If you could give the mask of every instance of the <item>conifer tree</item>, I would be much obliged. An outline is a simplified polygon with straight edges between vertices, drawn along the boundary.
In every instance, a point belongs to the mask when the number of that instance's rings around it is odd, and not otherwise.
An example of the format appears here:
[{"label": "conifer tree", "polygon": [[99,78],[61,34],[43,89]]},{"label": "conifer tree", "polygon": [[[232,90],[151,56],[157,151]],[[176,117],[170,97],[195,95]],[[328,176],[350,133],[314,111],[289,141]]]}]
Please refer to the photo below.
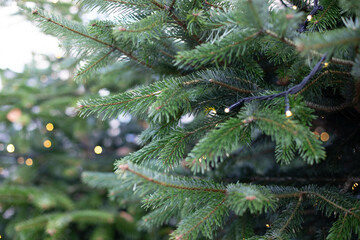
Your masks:
[{"label": "conifer tree", "polygon": [[86,26],[65,19],[40,9],[32,10],[33,19],[45,32],[58,36],[64,46],[82,61],[75,78],[80,81],[122,60],[132,68],[135,74],[152,74],[157,80],[130,90],[107,97],[86,99],[79,103],[80,117],[94,115],[106,119],[122,114],[128,114],[148,120],[149,127],[138,137],[143,146],[140,150],[114,162],[117,178],[110,174],[89,172],[83,174],[84,181],[94,187],[107,188],[114,199],[140,200],[147,213],[138,224],[139,229],[150,230],[165,226],[173,228],[170,239],[329,239],[360,239],[360,208],[358,200],[359,162],[360,141],[359,137],[360,57],[358,50],[360,39],[360,4],[358,0],[290,0],[286,1],[240,0],[225,1],[211,0],[110,0],[80,0],[79,4],[85,8],[112,15],[107,20],[93,20]]}]

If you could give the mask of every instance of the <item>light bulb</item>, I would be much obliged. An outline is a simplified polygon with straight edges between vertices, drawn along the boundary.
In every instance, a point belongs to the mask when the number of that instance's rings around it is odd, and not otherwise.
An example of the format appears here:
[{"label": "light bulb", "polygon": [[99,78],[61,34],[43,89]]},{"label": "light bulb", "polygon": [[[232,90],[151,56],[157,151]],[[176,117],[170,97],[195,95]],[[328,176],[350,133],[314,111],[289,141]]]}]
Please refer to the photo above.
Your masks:
[{"label": "light bulb", "polygon": [[225,108],[224,111],[225,113],[229,113],[230,111],[230,109],[229,108]]},{"label": "light bulb", "polygon": [[312,15],[308,15],[307,18],[308,21],[311,21],[312,19]]},{"label": "light bulb", "polygon": [[101,154],[102,152],[102,147],[101,146],[97,146],[94,148],[94,152],[97,154]]},{"label": "light bulb", "polygon": [[294,5],[293,4],[292,9],[296,10],[298,8],[296,7],[298,6]]},{"label": "light bulb", "polygon": [[10,153],[13,153],[15,150],[15,146],[12,144],[8,144],[6,149],[8,149],[6,150]]},{"label": "light bulb", "polygon": [[288,117],[291,117],[293,115],[291,111],[289,110],[287,110],[285,114],[287,118]]},{"label": "light bulb", "polygon": [[46,130],[49,131],[53,131],[54,127],[55,126],[51,123],[47,123],[46,126]]},{"label": "light bulb", "polygon": [[28,158],[28,160],[27,158],[25,162],[27,166],[32,166],[33,164],[33,160],[30,158]]},{"label": "light bulb", "polygon": [[50,148],[52,144],[50,140],[45,140],[43,143],[44,147],[46,148]]}]

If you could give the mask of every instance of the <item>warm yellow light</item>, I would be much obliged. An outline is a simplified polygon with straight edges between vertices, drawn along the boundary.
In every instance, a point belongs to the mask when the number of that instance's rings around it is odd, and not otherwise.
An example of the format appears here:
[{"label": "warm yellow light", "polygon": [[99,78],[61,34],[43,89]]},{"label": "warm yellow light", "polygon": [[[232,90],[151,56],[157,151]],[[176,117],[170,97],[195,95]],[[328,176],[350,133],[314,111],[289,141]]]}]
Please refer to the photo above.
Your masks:
[{"label": "warm yellow light", "polygon": [[50,140],[45,140],[43,143],[44,147],[46,148],[50,148],[52,144]]},{"label": "warm yellow light", "polygon": [[268,224],[264,225],[268,228],[270,227],[270,224]]},{"label": "warm yellow light", "polygon": [[97,146],[94,148],[94,152],[97,154],[101,154],[102,152],[102,147],[101,146]]},{"label": "warm yellow light", "polygon": [[27,158],[25,162],[26,165],[29,166],[33,165],[33,160],[31,158]]},{"label": "warm yellow light", "polygon": [[231,112],[230,111],[230,109],[229,108],[225,108],[224,112],[227,113]]},{"label": "warm yellow light", "polygon": [[215,109],[211,109],[209,112],[210,115],[216,115],[217,113]]},{"label": "warm yellow light", "polygon": [[18,163],[20,164],[24,164],[25,160],[23,157],[19,157],[17,160]]},{"label": "warm yellow light", "polygon": [[288,117],[291,117],[293,115],[291,111],[289,110],[287,110],[285,114],[287,118]]},{"label": "warm yellow light", "polygon": [[307,18],[308,21],[311,21],[312,19],[312,15],[308,15]]},{"label": "warm yellow light", "polygon": [[326,62],[323,64],[325,69],[327,67],[330,65],[328,64],[330,63]]},{"label": "warm yellow light", "polygon": [[55,126],[51,123],[47,123],[46,126],[46,130],[49,131],[53,131],[54,127]]},{"label": "warm yellow light", "polygon": [[295,10],[297,9],[297,6],[295,5],[291,7]]},{"label": "warm yellow light", "polygon": [[322,132],[324,133],[321,133],[320,137],[321,141],[325,142],[329,140],[329,134],[326,132]]},{"label": "warm yellow light", "polygon": [[6,149],[8,149],[6,150],[10,153],[13,153],[15,150],[15,146],[12,144],[8,144]]}]

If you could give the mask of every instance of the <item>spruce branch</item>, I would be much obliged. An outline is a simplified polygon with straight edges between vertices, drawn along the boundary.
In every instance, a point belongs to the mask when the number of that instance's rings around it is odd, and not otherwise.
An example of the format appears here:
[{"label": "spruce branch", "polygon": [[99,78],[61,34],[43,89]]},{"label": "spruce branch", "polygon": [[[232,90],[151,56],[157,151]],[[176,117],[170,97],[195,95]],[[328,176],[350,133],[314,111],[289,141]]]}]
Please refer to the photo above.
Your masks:
[{"label": "spruce branch", "polygon": [[115,51],[115,48],[112,49],[96,61],[86,68],[82,70],[76,74],[75,79],[91,70],[93,68],[106,58],[113,52]]},{"label": "spruce branch", "polygon": [[280,233],[284,232],[289,225],[291,221],[292,221],[296,214],[296,213],[298,210],[303,200],[303,195],[300,194],[298,201],[290,216],[289,217],[286,222],[279,231]]},{"label": "spruce branch", "polygon": [[192,227],[184,233],[180,234],[181,235],[174,236],[174,238],[172,239],[179,240],[189,239],[188,236],[191,232],[192,232],[207,220],[224,204],[227,199],[226,195],[208,214],[204,216]]},{"label": "spruce branch", "polygon": [[103,1],[118,3],[126,5],[128,5],[140,7],[148,7],[148,5],[138,3],[132,2],[123,1],[119,0],[105,0]]},{"label": "spruce branch", "polygon": [[176,0],[172,0],[171,5],[170,3],[169,8],[173,8],[176,2]]},{"label": "spruce branch", "polygon": [[206,0],[204,0],[204,3],[214,8],[221,9],[219,10],[224,11],[224,10],[225,9],[220,6],[215,5],[210,3]]},{"label": "spruce branch", "polygon": [[[297,44],[289,39],[284,37],[281,37],[275,33],[270,30],[266,29],[263,32],[270,36],[275,38],[281,41],[290,46],[294,47],[299,52],[303,52],[304,50],[304,46],[300,43],[301,44]],[[330,60],[331,62],[342,65],[347,65],[351,66],[354,65],[354,62],[350,60],[347,60],[334,57],[331,57]],[[316,56],[323,56],[323,54],[314,50],[310,50],[309,54]]]},{"label": "spruce branch", "polygon": [[290,193],[288,193],[274,194],[274,197],[279,199],[284,198],[300,198],[300,196],[307,195],[308,195],[311,197],[315,197],[315,198],[323,200],[323,201],[332,206],[336,209],[338,209],[345,213],[347,213],[353,216],[358,219],[360,219],[360,215],[358,215],[353,212],[352,213],[352,208],[350,208],[348,209],[332,200],[328,198],[322,194],[315,191],[303,190],[304,191],[301,190],[296,192]]},{"label": "spruce branch", "polygon": [[[178,18],[174,12],[172,7],[164,5],[160,3],[155,0],[149,0],[150,2],[160,9],[161,9],[165,10],[169,12],[169,16],[183,29],[185,33],[188,33],[187,25]],[[198,36],[194,34],[192,35],[191,35],[195,41],[199,44],[203,43],[202,42]],[[174,3],[175,5],[175,0]]]},{"label": "spruce branch", "polygon": [[147,176],[129,167],[129,164],[119,164],[117,168],[123,171],[127,171],[130,172],[143,179],[149,182],[169,188],[179,189],[183,190],[192,191],[199,191],[212,192],[226,194],[226,189],[215,188],[195,187],[190,187],[183,185],[179,185],[171,184],[164,182],[159,181],[153,178]]},{"label": "spruce branch", "polygon": [[345,109],[353,106],[353,103],[349,102],[347,102],[334,106],[330,106],[320,105],[320,104],[309,101],[305,101],[306,105],[311,108],[319,111],[328,112],[337,112],[341,111]]},{"label": "spruce branch", "polygon": [[241,89],[235,87],[225,83],[217,81],[213,79],[209,79],[209,83],[210,82],[215,84],[229,89],[235,91],[242,93],[250,93],[257,92],[253,90]]},{"label": "spruce branch", "polygon": [[297,96],[308,90],[310,87],[319,81],[322,77],[327,75],[330,74],[335,74],[347,76],[351,77],[352,76],[351,73],[340,71],[332,70],[328,70],[322,73],[316,78],[311,82],[304,87],[304,88],[294,95]]},{"label": "spruce branch", "polygon": [[90,39],[95,42],[99,43],[112,49],[114,49],[118,51],[131,59],[151,69],[153,66],[139,59],[135,56],[129,52],[125,51],[125,50],[118,47],[102,40],[96,38],[90,35],[80,32],[65,25],[56,21],[49,17],[47,17],[36,10],[35,10],[31,13],[34,15],[36,15],[49,22],[58,26],[74,33],[83,37]]}]

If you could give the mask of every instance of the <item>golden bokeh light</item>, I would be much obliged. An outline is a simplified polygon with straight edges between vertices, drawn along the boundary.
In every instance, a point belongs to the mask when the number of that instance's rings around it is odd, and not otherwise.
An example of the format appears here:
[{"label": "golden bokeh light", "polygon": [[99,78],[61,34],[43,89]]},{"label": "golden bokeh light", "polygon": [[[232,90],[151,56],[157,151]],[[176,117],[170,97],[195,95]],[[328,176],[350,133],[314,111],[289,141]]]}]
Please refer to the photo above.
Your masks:
[{"label": "golden bokeh light", "polygon": [[53,131],[54,127],[55,126],[51,123],[47,123],[46,126],[46,130],[49,131]]},{"label": "golden bokeh light", "polygon": [[326,132],[322,132],[320,136],[321,141],[325,142],[329,140],[330,137],[328,133]]},{"label": "golden bokeh light", "polygon": [[32,166],[33,164],[33,160],[31,158],[27,158],[25,162],[26,165],[28,166]]},{"label": "golden bokeh light", "polygon": [[101,146],[97,146],[94,148],[94,152],[97,154],[101,154],[102,152],[103,151]]},{"label": "golden bokeh light", "polygon": [[6,150],[10,153],[13,153],[15,150],[15,146],[12,144],[8,144],[6,149],[8,149]]},{"label": "golden bokeh light", "polygon": [[44,147],[46,148],[50,148],[52,144],[50,140],[45,140],[43,143]]}]

